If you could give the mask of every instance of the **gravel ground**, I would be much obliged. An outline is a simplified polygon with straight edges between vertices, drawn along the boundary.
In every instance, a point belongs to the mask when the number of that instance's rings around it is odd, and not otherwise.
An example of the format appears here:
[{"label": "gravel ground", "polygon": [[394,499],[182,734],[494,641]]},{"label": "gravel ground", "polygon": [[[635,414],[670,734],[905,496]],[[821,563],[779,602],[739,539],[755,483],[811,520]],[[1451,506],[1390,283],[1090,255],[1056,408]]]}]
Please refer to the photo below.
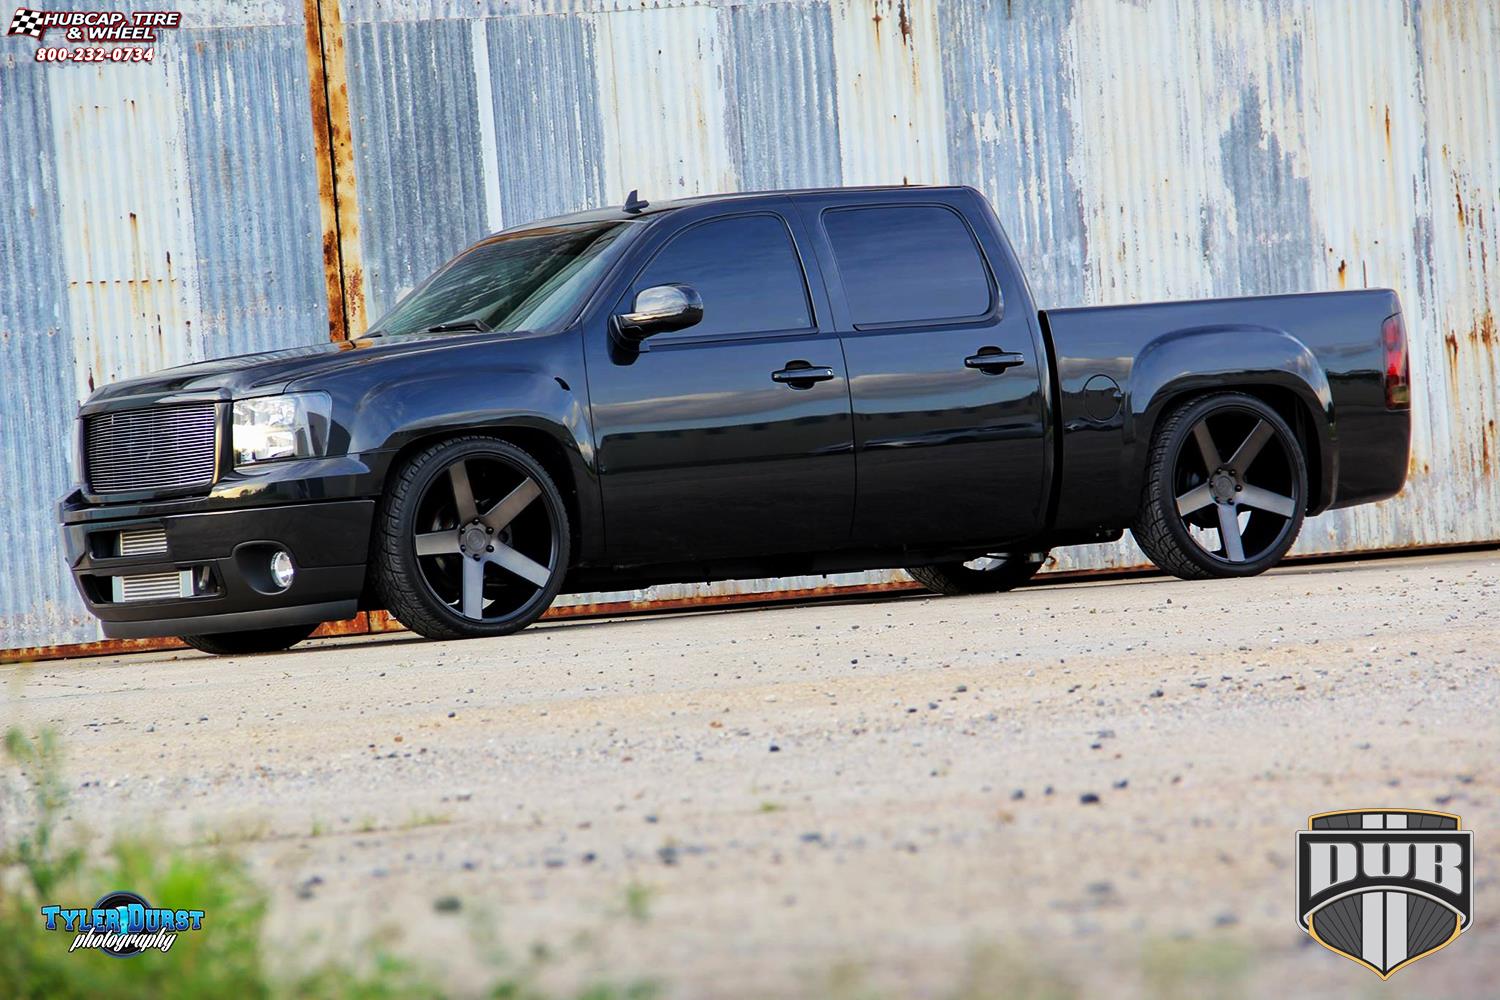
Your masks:
[{"label": "gravel ground", "polygon": [[[1200,583],[1161,579],[1035,585],[1005,596],[942,599],[919,596],[546,625],[503,640],[428,644],[405,636],[311,642],[286,654],[222,660],[186,652],[0,667],[1,722],[57,728],[69,753],[73,821],[99,833],[150,830],[175,840],[235,844],[274,892],[276,944],[333,949],[388,926],[462,992],[483,981],[477,930],[495,927],[512,950],[545,940],[561,957],[550,977],[565,985],[595,973],[660,978],[671,996],[1003,996],[1052,979],[1109,997],[1275,991],[1302,996],[1494,995],[1500,957],[1489,921],[1500,816],[1495,765],[1500,746],[1500,554],[1485,552],[1288,567],[1251,581]],[[1456,811],[1478,835],[1477,925],[1450,948],[1380,983],[1372,974],[1317,947],[1294,926],[1292,837],[1312,812],[1375,805]]]}]

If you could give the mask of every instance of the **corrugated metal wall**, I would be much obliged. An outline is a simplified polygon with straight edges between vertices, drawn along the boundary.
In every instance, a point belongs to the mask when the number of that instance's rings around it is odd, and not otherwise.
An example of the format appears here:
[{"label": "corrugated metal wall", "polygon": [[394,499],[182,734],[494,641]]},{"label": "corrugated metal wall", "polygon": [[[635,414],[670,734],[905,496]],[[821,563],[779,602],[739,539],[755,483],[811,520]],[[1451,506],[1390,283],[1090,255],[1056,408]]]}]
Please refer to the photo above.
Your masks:
[{"label": "corrugated metal wall", "polygon": [[[1026,262],[1041,306],[1390,284],[1405,299],[1417,386],[1411,485],[1400,499],[1308,521],[1297,551],[1307,553],[1500,539],[1500,478],[1496,475],[1500,188],[1500,10],[1493,2],[1201,2],[1194,0],[616,2],[573,0],[322,0],[322,25],[345,43],[328,85],[348,103],[329,101],[336,158],[343,128],[351,160],[338,194],[343,255],[363,271],[345,285],[373,317],[442,260],[483,233],[532,218],[617,201],[633,186],[650,198],[779,186],[942,182],[971,183],[990,195]],[[66,426],[89,385],[188,359],[318,340],[330,329],[319,171],[314,126],[306,10],[318,18],[318,0],[184,4],[185,26],[153,67],[35,66],[29,41],[6,39],[0,70],[1,165],[8,196],[0,200],[0,352],[7,383],[0,410],[0,648],[83,641],[98,635],[73,595],[55,548],[52,504],[68,482]],[[1142,560],[1130,542],[1066,553],[1063,567],[1119,566]],[[823,578],[653,589],[650,598],[826,584]],[[889,573],[835,579],[838,583],[890,581]]]}]

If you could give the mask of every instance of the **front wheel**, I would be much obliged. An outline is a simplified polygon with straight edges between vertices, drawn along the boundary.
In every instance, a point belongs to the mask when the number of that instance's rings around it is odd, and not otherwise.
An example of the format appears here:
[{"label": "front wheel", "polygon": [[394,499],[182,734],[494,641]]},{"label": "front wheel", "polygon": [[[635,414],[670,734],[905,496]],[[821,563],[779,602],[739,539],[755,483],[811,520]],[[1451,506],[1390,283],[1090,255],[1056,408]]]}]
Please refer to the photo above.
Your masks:
[{"label": "front wheel", "polygon": [[547,609],[560,590],[569,563],[570,528],[565,505],[551,477],[537,460],[516,446],[493,438],[470,436],[435,444],[412,457],[393,479],[377,517],[376,583],[388,609],[405,625],[426,638],[449,639],[505,635],[527,627]]},{"label": "front wheel", "polygon": [[246,631],[180,636],[181,640],[191,647],[210,654],[227,656],[257,654],[282,651],[308,638],[317,627],[318,623]]},{"label": "front wheel", "polygon": [[987,554],[962,563],[950,563],[906,568],[906,572],[926,588],[940,594],[948,596],[1002,592],[1012,589],[1031,579],[1046,561],[1047,552],[1012,552]]},{"label": "front wheel", "polygon": [[1284,419],[1266,403],[1247,394],[1227,392],[1204,396],[1181,405],[1164,418],[1152,441],[1140,509],[1131,532],[1145,554],[1160,568],[1184,579],[1252,576],[1275,566],[1294,543],[1304,519],[1308,493],[1306,460],[1298,440]]}]

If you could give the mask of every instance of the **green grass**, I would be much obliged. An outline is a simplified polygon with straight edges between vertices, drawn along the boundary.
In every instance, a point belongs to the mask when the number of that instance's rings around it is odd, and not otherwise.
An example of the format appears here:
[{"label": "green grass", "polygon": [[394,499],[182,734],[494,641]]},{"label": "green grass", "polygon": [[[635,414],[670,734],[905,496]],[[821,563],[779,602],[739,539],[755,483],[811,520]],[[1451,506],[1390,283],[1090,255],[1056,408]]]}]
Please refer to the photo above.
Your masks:
[{"label": "green grass", "polygon": [[[50,731],[32,738],[13,728],[4,741],[28,803],[28,822],[13,842],[0,847],[0,993],[22,1000],[219,998],[318,1000],[381,1000],[441,998],[447,993],[431,970],[393,953],[383,941],[368,941],[345,959],[294,970],[270,962],[264,945],[269,898],[242,862],[221,843],[179,848],[155,839],[119,838],[97,853],[60,834],[59,824],[67,805],[58,741]],[[132,890],[153,904],[206,910],[203,931],[180,932],[169,950],[120,959],[94,953],[70,953],[71,934],[43,929],[42,905],[89,906],[107,890]],[[496,948],[489,960],[494,973],[480,994],[500,1000],[554,1000],[556,995],[539,988],[537,979],[554,957],[548,949],[534,948],[525,961],[511,962]],[[569,995],[579,1000],[646,1000],[657,992],[650,982],[615,983],[606,981]]]}]

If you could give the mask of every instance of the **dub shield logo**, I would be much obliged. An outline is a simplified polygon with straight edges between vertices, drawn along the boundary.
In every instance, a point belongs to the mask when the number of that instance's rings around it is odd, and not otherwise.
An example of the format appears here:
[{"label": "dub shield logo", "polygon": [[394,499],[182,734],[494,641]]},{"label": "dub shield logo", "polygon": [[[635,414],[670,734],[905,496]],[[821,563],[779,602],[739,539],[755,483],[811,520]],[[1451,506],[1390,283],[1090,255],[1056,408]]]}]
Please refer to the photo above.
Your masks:
[{"label": "dub shield logo", "polygon": [[1297,832],[1297,911],[1299,924],[1321,945],[1367,967],[1385,980],[1403,967],[1448,945],[1469,925],[1473,913],[1472,832],[1461,829],[1460,817],[1452,814],[1410,809],[1363,809],[1320,813],[1309,818],[1309,829]]}]

